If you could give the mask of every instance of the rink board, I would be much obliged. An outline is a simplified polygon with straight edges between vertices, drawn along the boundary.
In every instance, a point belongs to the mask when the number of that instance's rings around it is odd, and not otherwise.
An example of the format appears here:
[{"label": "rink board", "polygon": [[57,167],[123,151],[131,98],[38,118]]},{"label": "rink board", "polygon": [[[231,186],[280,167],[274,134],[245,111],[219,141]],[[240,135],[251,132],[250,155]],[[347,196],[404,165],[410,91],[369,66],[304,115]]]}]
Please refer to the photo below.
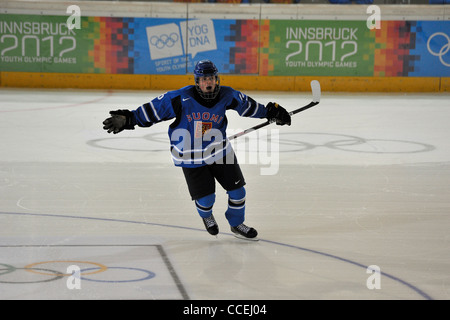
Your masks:
[{"label": "rink board", "polygon": [[[428,77],[341,77],[311,76],[267,76],[245,75],[221,75],[221,84],[233,87],[238,90],[277,91],[291,91],[295,92],[310,91],[310,80],[320,80],[322,91],[339,92],[450,92],[450,78]],[[132,75],[110,74],[82,74],[48,73],[12,72],[0,72],[0,87],[56,88],[90,89],[163,90],[176,89],[194,83],[193,75]]]}]

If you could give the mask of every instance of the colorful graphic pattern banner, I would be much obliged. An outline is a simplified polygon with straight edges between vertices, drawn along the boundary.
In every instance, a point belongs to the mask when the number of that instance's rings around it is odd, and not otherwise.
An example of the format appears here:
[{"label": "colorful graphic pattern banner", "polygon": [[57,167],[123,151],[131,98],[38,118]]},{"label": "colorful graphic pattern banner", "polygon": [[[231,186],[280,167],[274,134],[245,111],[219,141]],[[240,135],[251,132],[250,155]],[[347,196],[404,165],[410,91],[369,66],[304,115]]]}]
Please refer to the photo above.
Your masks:
[{"label": "colorful graphic pattern banner", "polygon": [[93,66],[85,66],[83,72],[92,73],[125,74],[130,74],[134,73],[134,38],[133,19],[101,17],[89,17],[83,22],[81,30],[92,29],[92,31],[87,34],[87,38],[94,41],[89,47],[88,54],[88,60]]},{"label": "colorful graphic pattern banner", "polygon": [[412,54],[411,53],[415,46],[416,33],[411,30],[411,26],[415,24],[415,22],[396,21],[388,21],[383,23],[383,28],[376,30],[375,47],[374,76],[408,76],[410,72],[414,72],[414,61],[420,61],[420,56]]},{"label": "colorful graphic pattern banner", "polygon": [[22,15],[0,14],[0,71],[120,74],[170,74],[177,75],[191,74],[196,60],[209,59],[214,61],[222,74],[232,74],[274,76],[372,76],[376,77],[399,76],[437,77],[450,75],[450,21],[382,21],[380,29],[368,30],[365,21],[285,20],[174,19],[156,18],[81,17],[81,28],[69,30],[66,24],[67,16]]}]

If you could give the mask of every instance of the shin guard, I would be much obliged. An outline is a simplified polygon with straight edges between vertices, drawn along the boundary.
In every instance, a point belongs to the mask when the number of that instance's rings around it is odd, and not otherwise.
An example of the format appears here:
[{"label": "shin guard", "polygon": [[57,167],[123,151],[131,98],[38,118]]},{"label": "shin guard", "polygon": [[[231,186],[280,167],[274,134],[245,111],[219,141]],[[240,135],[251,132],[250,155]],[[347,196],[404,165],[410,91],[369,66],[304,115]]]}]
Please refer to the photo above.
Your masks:
[{"label": "shin guard", "polygon": [[211,194],[206,196],[199,199],[195,200],[195,204],[198,212],[199,214],[202,218],[206,218],[210,217],[212,213],[212,209],[215,201],[215,194]]},{"label": "shin guard", "polygon": [[237,189],[233,190],[227,192],[228,196],[228,208],[225,214],[230,226],[234,227],[244,222],[245,218],[245,202],[246,192],[244,187],[242,187]]}]

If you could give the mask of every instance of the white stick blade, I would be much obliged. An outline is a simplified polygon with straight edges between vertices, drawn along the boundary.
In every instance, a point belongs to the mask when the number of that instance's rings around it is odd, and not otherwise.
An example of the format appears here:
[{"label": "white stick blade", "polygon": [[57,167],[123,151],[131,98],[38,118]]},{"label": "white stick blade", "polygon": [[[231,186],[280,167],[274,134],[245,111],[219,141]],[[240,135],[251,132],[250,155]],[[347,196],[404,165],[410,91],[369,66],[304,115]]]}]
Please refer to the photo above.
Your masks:
[{"label": "white stick blade", "polygon": [[321,89],[319,81],[315,80],[312,80],[311,83],[310,83],[313,96],[313,102],[320,102],[321,93]]}]

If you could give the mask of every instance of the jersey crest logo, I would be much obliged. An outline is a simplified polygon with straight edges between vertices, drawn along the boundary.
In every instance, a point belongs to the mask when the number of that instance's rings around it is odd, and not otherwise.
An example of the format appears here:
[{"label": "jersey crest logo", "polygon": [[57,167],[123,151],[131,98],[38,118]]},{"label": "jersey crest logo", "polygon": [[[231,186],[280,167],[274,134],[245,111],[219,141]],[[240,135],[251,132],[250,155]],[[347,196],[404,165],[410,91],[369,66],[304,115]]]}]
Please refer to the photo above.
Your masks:
[{"label": "jersey crest logo", "polygon": [[212,129],[212,122],[195,121],[195,138],[199,138],[203,137],[203,135],[211,129]]}]

